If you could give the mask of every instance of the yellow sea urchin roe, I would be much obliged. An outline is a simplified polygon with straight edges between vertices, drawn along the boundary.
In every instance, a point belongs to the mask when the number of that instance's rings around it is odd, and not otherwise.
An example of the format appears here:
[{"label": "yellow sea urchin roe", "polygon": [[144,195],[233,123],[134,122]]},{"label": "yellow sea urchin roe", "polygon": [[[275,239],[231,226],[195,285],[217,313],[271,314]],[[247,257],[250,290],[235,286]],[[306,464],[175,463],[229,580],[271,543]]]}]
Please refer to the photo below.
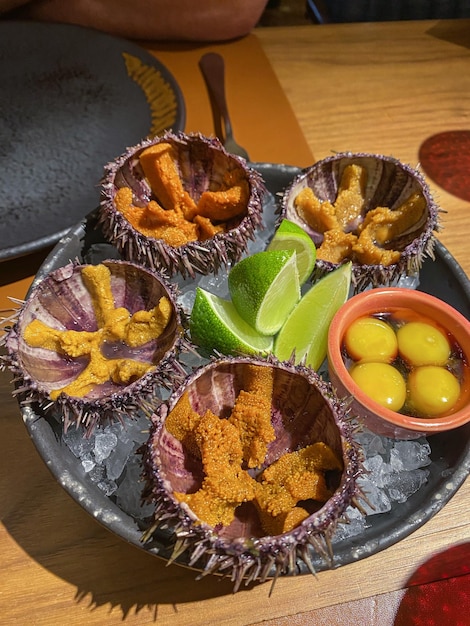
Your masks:
[{"label": "yellow sea urchin roe", "polygon": [[83,267],[81,271],[84,283],[90,295],[95,313],[98,329],[92,332],[54,329],[36,318],[24,328],[24,340],[30,346],[54,351],[72,358],[88,357],[88,363],[72,382],[61,388],[51,390],[49,394],[52,400],[56,400],[61,393],[76,397],[83,397],[89,393],[97,386],[111,380],[116,384],[127,385],[155,367],[153,363],[129,358],[107,358],[102,351],[102,345],[108,341],[121,341],[131,348],[139,347],[161,335],[169,323],[172,315],[172,304],[166,296],[162,296],[156,306],[149,311],[145,310],[136,311],[132,316],[128,310],[122,307],[115,308],[114,298],[111,287],[111,271],[105,264],[95,266],[89,265]]},{"label": "yellow sea urchin roe", "polygon": [[390,363],[397,356],[397,340],[396,335],[392,327],[382,320],[372,317],[363,317],[354,321],[347,330],[345,336],[345,346],[347,351],[352,358],[357,361],[369,361]]},{"label": "yellow sea urchin roe", "polygon": [[408,322],[397,330],[398,348],[400,355],[413,366],[434,365],[444,365],[450,356],[450,345],[446,336],[437,328],[434,325],[423,322]]},{"label": "yellow sea urchin roe", "polygon": [[356,383],[366,395],[379,404],[393,411],[399,411],[404,404],[406,397],[406,384],[404,379],[400,372],[395,368],[387,363],[366,362],[355,365],[350,371],[351,376]]},{"label": "yellow sea urchin roe", "polygon": [[408,380],[409,396],[410,402],[415,410],[419,413],[421,417],[436,417],[449,411],[455,406],[460,394],[460,385],[457,379],[453,374],[443,367],[429,365],[415,368],[410,374]]}]

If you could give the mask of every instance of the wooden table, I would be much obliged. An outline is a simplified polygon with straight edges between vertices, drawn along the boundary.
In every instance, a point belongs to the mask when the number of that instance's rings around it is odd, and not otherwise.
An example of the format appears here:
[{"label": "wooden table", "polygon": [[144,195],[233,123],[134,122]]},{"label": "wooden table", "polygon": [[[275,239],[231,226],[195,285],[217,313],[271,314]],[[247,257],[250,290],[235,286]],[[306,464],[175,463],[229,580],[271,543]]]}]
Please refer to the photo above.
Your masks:
[{"label": "wooden table", "polygon": [[[470,522],[468,517],[469,479],[445,507],[428,522],[403,541],[371,557],[333,571],[321,572],[316,579],[304,576],[278,580],[272,596],[268,597],[270,583],[231,594],[231,583],[210,578],[196,583],[194,573],[178,566],[167,567],[165,563],[129,545],[100,526],[59,487],[29,440],[16,403],[10,396],[9,374],[0,374],[0,510],[2,522],[0,529],[0,623],[7,625],[120,624],[237,625],[332,624],[391,625],[408,581],[421,566],[442,552],[437,565],[420,571],[416,583],[426,583],[467,573]],[[184,92],[188,108],[187,129],[212,133],[212,122],[202,82],[195,69],[196,60],[205,49],[220,50],[228,61],[228,90],[235,132],[254,160],[280,162],[304,166],[335,151],[360,150],[389,154],[416,165],[419,146],[426,137],[441,130],[470,127],[470,21],[317,26],[261,29],[244,40],[213,46],[147,46],[173,71]],[[470,205],[434,187],[435,193],[446,214],[441,240],[470,275],[467,240],[470,236]],[[20,263],[0,264],[0,309],[7,307],[7,296],[23,297],[44,255],[39,254]]]}]

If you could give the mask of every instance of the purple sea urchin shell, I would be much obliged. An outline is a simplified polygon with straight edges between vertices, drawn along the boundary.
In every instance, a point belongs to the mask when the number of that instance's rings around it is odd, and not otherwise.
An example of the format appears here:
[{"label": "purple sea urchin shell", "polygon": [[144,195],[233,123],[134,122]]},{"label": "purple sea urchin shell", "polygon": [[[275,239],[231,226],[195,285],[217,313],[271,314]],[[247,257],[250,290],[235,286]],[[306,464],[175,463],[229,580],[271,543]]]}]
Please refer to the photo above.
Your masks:
[{"label": "purple sea urchin shell", "polygon": [[[106,166],[102,187],[102,198],[99,219],[105,237],[116,246],[124,258],[158,270],[164,268],[171,276],[177,272],[194,277],[196,273],[204,275],[217,272],[219,268],[239,260],[246,248],[248,241],[254,238],[254,232],[262,224],[262,204],[265,188],[261,176],[242,159],[227,152],[218,139],[205,137],[200,134],[168,133],[159,137],[145,140],[127,151]],[[138,157],[145,149],[160,143],[170,143],[177,153],[176,163],[184,189],[196,202],[204,191],[216,191],[220,189],[223,176],[227,171],[241,170],[247,178],[250,190],[246,211],[243,216],[230,221],[228,230],[204,241],[193,241],[177,247],[167,244],[164,240],[145,236],[134,228],[116,208],[114,202],[117,190],[124,186],[132,188],[135,206],[144,206],[152,197],[152,192],[140,166]]]},{"label": "purple sea urchin shell", "polygon": [[[352,437],[354,424],[345,405],[335,396],[330,385],[322,380],[313,370],[287,362],[281,363],[271,356],[266,360],[238,357],[217,359],[195,371],[170,398],[158,408],[152,418],[153,426],[144,454],[144,462],[148,496],[156,505],[153,524],[143,539],[149,541],[157,528],[171,527],[175,535],[174,559],[187,550],[189,565],[202,570],[202,576],[214,573],[231,576],[236,591],[242,582],[264,581],[269,578],[295,574],[300,559],[313,574],[312,550],[332,566],[332,559],[330,539],[340,518],[344,518],[348,505],[360,507],[361,494],[356,482],[362,471],[362,456]],[[238,394],[244,387],[246,368],[254,365],[272,369],[274,378],[271,412],[271,420],[276,437],[268,446],[262,470],[287,452],[295,451],[319,441],[328,444],[343,462],[344,470],[331,475],[333,495],[294,529],[279,535],[265,535],[260,528],[255,510],[244,504],[237,510],[235,520],[227,527],[213,527],[198,519],[191,509],[175,497],[174,492],[195,492],[202,481],[200,462],[165,427],[167,416],[184,393],[188,394],[192,408],[201,415],[208,409],[222,418],[229,415]]]},{"label": "purple sea urchin shell", "polygon": [[[395,210],[414,192],[422,194],[425,200],[426,208],[421,218],[413,227],[387,243],[387,248],[402,252],[398,262],[388,265],[364,265],[353,260],[353,274],[352,279],[356,292],[370,286],[374,287],[391,285],[402,276],[412,276],[417,274],[426,255],[432,257],[435,239],[433,232],[439,230],[438,214],[440,210],[433,199],[428,185],[423,176],[415,169],[392,157],[365,153],[354,153],[349,152],[337,154],[317,162],[297,176],[282,195],[281,218],[286,218],[300,225],[311,237],[317,246],[321,244],[324,235],[313,230],[298,214],[293,202],[301,190],[309,186],[319,200],[333,203],[337,196],[342,174],[348,165],[355,164],[364,167],[367,172],[367,182],[364,207],[355,224],[351,224],[351,231],[359,226],[368,212],[380,206]],[[317,279],[326,273],[336,268],[337,264],[317,258],[313,279]]]},{"label": "purple sea urchin shell", "polygon": [[73,381],[89,364],[89,356],[72,357],[68,354],[43,347],[34,347],[25,342],[24,331],[33,320],[38,320],[50,328],[60,332],[68,330],[95,333],[99,327],[92,297],[83,281],[82,269],[87,266],[71,263],[50,273],[35,287],[17,315],[16,321],[3,340],[7,350],[6,363],[15,376],[15,394],[23,405],[38,402],[46,410],[52,410],[62,418],[65,430],[72,423],[83,424],[89,432],[99,423],[122,419],[146,405],[158,386],[169,388],[185,375],[178,361],[178,354],[187,348],[176,303],[174,288],[154,272],[128,262],[109,260],[102,263],[110,270],[110,282],[115,309],[122,307],[132,314],[138,311],[147,311],[155,307],[164,295],[170,301],[171,311],[168,323],[160,336],[136,347],[130,347],[119,341],[101,343],[100,350],[110,360],[122,358],[143,363],[154,368],[126,385],[108,380],[97,385],[81,398],[62,393],[53,401],[50,395],[54,390],[61,389]]}]

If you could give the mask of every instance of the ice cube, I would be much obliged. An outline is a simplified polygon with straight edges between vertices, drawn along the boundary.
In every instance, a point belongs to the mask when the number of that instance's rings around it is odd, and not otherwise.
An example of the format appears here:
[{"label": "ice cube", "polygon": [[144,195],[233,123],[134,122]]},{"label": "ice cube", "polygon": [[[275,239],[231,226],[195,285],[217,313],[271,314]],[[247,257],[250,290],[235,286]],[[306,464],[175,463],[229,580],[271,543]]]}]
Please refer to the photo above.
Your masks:
[{"label": "ice cube", "polygon": [[134,442],[130,439],[124,442],[120,440],[120,444],[115,447],[111,453],[105,460],[106,473],[108,478],[114,480],[118,479],[121,475],[127,463],[129,456],[133,451],[134,446]]},{"label": "ice cube", "polygon": [[210,274],[206,276],[201,277],[199,281],[199,286],[203,289],[222,298],[229,298],[228,279],[228,275],[226,271],[222,270],[217,274]]},{"label": "ice cube", "polygon": [[386,452],[386,448],[387,442],[386,438],[381,437],[369,431],[365,430],[357,435],[356,439],[359,443],[363,449],[367,457],[372,456],[376,454],[383,454]]},{"label": "ice cube", "polygon": [[360,479],[359,483],[368,502],[363,505],[367,515],[372,515],[387,512],[391,510],[391,503],[390,499],[384,490],[372,483],[372,481],[365,481]]},{"label": "ice cube", "polygon": [[109,456],[116,446],[118,439],[115,433],[111,432],[102,431],[95,434],[95,442],[94,449],[95,459],[98,464],[105,460]]},{"label": "ice cube", "polygon": [[426,482],[429,475],[429,470],[425,469],[417,469],[415,470],[405,470],[401,472],[395,472],[390,475],[386,485],[385,484],[385,489],[392,500],[402,503],[419,490]]},{"label": "ice cube", "polygon": [[104,480],[98,482],[97,485],[108,497],[110,496],[116,491],[117,487],[116,483],[113,481],[108,479],[104,479]]},{"label": "ice cube", "polygon": [[346,517],[349,519],[349,523],[339,523],[333,538],[334,542],[341,541],[348,538],[356,536],[362,533],[367,526],[366,518],[354,507],[349,507],[346,511]]},{"label": "ice cube", "polygon": [[86,454],[81,457],[81,462],[84,469],[87,473],[89,472],[95,467],[96,463],[93,455],[91,452]]},{"label": "ice cube", "polygon": [[89,453],[93,450],[94,444],[93,438],[86,438],[82,427],[70,427],[65,434],[63,432],[63,440],[67,446],[77,458],[81,458]]},{"label": "ice cube", "polygon": [[384,481],[384,476],[387,472],[387,468],[382,457],[378,454],[376,454],[369,458],[365,459],[364,464],[363,462],[364,468],[369,472],[366,478],[367,482],[372,482],[375,486],[383,487]]},{"label": "ice cube", "polygon": [[415,441],[397,441],[390,453],[390,462],[396,471],[404,470],[412,470],[427,466],[431,463],[430,452],[431,454],[431,449],[427,441],[423,442]]}]

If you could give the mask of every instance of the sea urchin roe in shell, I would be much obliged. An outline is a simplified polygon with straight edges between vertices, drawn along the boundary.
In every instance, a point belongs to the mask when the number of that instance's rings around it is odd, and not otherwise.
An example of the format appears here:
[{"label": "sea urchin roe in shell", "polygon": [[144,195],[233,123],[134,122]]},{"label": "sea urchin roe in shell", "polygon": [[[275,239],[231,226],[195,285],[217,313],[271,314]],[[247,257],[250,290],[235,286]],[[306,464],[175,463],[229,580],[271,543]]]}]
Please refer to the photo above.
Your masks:
[{"label": "sea urchin roe in shell", "polygon": [[200,419],[195,429],[194,436],[199,446],[205,476],[201,488],[193,494],[174,493],[180,501],[187,503],[196,515],[210,525],[215,526],[219,524],[228,525],[233,521],[235,509],[240,503],[252,500],[255,494],[255,481],[242,468],[242,448],[238,431],[228,420],[221,419],[208,410]]},{"label": "sea urchin roe in shell", "polygon": [[69,384],[59,389],[52,390],[49,395],[55,401],[61,393],[76,397],[84,397],[97,386],[111,380],[118,384],[126,385],[142,376],[154,367],[151,363],[125,358],[108,359],[100,349],[106,341],[116,341],[125,343],[129,348],[136,348],[160,336],[170,320],[173,309],[168,298],[162,297],[156,307],[149,311],[137,311],[132,315],[124,308],[115,308],[110,279],[110,271],[104,264],[94,266],[90,265],[82,268],[82,277],[91,297],[98,327],[95,332],[55,329],[36,319],[26,326],[24,333],[24,341],[32,347],[48,349],[73,358],[88,357],[88,363],[84,370]]},{"label": "sea urchin roe in shell", "polygon": [[139,161],[154,197],[142,206],[135,204],[132,189],[124,186],[117,189],[114,199],[115,207],[133,227],[147,237],[162,239],[171,247],[179,247],[193,241],[204,241],[226,231],[230,220],[243,217],[246,213],[250,192],[250,188],[245,171],[241,167],[226,171],[217,185],[202,192],[199,198],[193,198],[184,187],[178,167],[176,151],[170,143],[161,142],[148,147],[140,153]]},{"label": "sea urchin roe in shell", "polygon": [[323,472],[329,470],[342,470],[342,464],[330,448],[321,441],[297,451],[285,454],[263,471],[261,475],[257,493],[257,505],[260,510],[268,513],[274,517],[288,513],[299,501],[314,500],[324,503],[332,495],[326,485],[325,477]]},{"label": "sea urchin roe in shell", "polygon": [[334,263],[340,263],[346,260],[351,260],[365,265],[373,264],[388,266],[398,262],[402,253],[393,247],[393,242],[421,220],[426,208],[425,197],[419,193],[412,193],[404,202],[394,209],[387,207],[376,207],[366,211],[367,170],[360,165],[350,164],[343,170],[335,202],[322,201],[315,196],[313,190],[308,187],[299,192],[294,201],[294,205],[300,218],[316,232],[323,234],[323,241],[317,249],[317,258]]},{"label": "sea urchin roe in shell", "polygon": [[245,382],[246,390],[241,390],[234,404],[229,420],[238,430],[243,448],[243,455],[248,467],[253,468],[261,466],[267,453],[267,445],[276,439],[271,420],[271,401],[273,389],[273,377],[271,368],[247,367],[247,374]]},{"label": "sea urchin roe in shell", "polygon": [[[294,452],[286,453],[266,469],[256,479],[248,472],[248,461],[253,464],[255,455],[262,454],[257,460],[257,464],[261,465],[267,453],[267,443],[274,440],[274,432],[271,425],[266,429],[266,419],[270,421],[273,384],[271,369],[252,365],[245,381],[246,390],[240,389],[232,413],[227,419],[218,417],[208,410],[201,417],[192,409],[188,394],[184,393],[167,417],[165,423],[165,428],[185,445],[190,453],[201,458],[204,477],[200,488],[193,493],[174,492],[175,497],[181,502],[186,503],[200,520],[214,527],[227,526],[234,520],[237,507],[244,502],[253,502],[259,514],[259,518],[265,532],[270,535],[289,531],[310,515],[303,507],[297,506],[300,501],[311,501],[324,502],[332,495],[326,484],[325,472],[330,470],[341,471],[343,467],[342,462],[326,444],[318,442]],[[257,392],[263,400],[263,416],[257,409],[254,400]],[[261,433],[269,433],[259,447],[253,445]],[[195,444],[200,452],[194,454]],[[264,389],[263,380],[268,384]]]}]

